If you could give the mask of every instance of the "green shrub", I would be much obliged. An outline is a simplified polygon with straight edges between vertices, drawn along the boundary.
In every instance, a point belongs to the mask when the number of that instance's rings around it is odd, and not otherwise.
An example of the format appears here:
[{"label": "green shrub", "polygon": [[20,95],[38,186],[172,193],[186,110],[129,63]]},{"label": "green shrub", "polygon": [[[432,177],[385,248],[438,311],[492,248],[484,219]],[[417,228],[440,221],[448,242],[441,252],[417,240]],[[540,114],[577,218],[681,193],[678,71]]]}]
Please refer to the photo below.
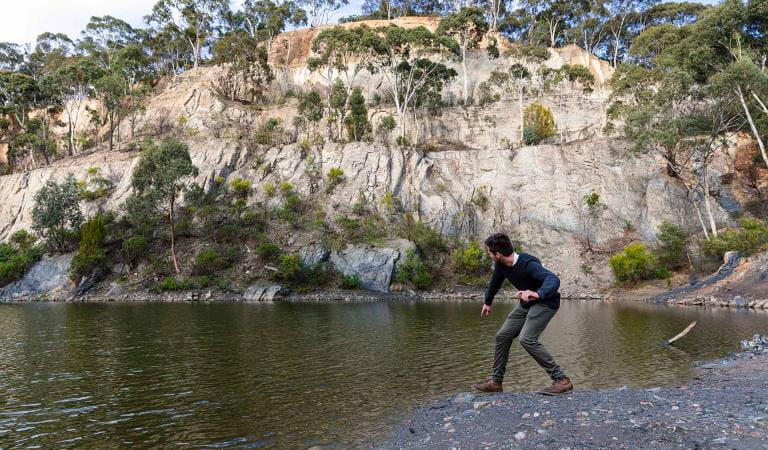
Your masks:
[{"label": "green shrub", "polygon": [[409,249],[404,260],[399,263],[395,276],[395,280],[399,283],[405,283],[412,282],[416,289],[420,290],[424,290],[429,288],[433,282],[433,278],[428,267],[413,249]]},{"label": "green shrub", "polygon": [[330,277],[330,272],[327,263],[318,263],[306,268],[305,267],[303,281],[307,285],[313,287],[320,287],[328,284]]},{"label": "green shrub", "polygon": [[252,190],[252,186],[250,181],[245,179],[240,178],[236,178],[230,182],[234,195],[238,197],[245,198],[251,194]]},{"label": "green shrub", "polygon": [[725,252],[733,250],[737,251],[743,256],[749,256],[760,251],[768,250],[768,224],[762,221],[743,217],[740,221],[740,228],[721,231],[717,237],[712,237],[699,243],[704,255],[712,259],[718,260],[722,260]]},{"label": "green shrub", "polygon": [[346,289],[350,289],[355,290],[360,289],[361,283],[359,275],[357,273],[350,275],[342,275],[341,282],[341,288]]},{"label": "green shrub", "polygon": [[383,140],[388,141],[390,136],[391,132],[394,131],[397,125],[394,117],[390,115],[385,115],[387,116],[382,117],[377,127],[377,133]]},{"label": "green shrub", "polygon": [[659,225],[657,235],[658,244],[656,248],[656,252],[661,265],[669,269],[674,270],[678,269],[686,265],[686,248],[689,242],[690,234],[681,227],[665,220]]},{"label": "green shrub", "polygon": [[167,277],[158,283],[157,283],[153,290],[161,292],[174,291],[179,291],[188,290],[193,288],[193,283],[189,280],[178,280],[174,277]]},{"label": "green shrub", "polygon": [[610,259],[609,264],[615,277],[620,283],[633,282],[644,280],[666,278],[670,275],[665,268],[661,267],[657,258],[643,243],[633,243],[628,246],[620,253],[613,255]]},{"label": "green shrub", "polygon": [[408,219],[405,226],[404,237],[414,243],[422,254],[429,258],[446,252],[448,248],[446,243],[441,235],[422,222],[412,220]]},{"label": "green shrub", "polygon": [[70,270],[70,277],[73,281],[77,281],[82,277],[91,274],[93,270],[102,265],[106,259],[106,252],[104,247],[104,243],[107,233],[107,221],[104,215],[99,214],[89,220],[82,226],[80,244],[78,253],[73,258]]},{"label": "green shrub", "polygon": [[273,243],[269,242],[265,242],[256,247],[256,253],[261,257],[268,260],[271,260],[275,258],[280,254],[280,250],[278,246]]},{"label": "green shrub", "polygon": [[123,241],[121,247],[121,252],[124,258],[130,263],[140,259],[146,256],[149,245],[149,241],[146,237],[139,235],[133,236]]},{"label": "green shrub", "polygon": [[326,191],[330,192],[339,184],[343,181],[344,177],[344,173],[342,169],[337,167],[332,167],[329,171],[327,175],[328,181],[328,185]]},{"label": "green shrub", "polygon": [[238,253],[234,247],[224,246],[216,248],[210,248],[202,250],[196,256],[192,269],[192,275],[214,275],[227,269],[232,266],[237,259]]},{"label": "green shrub", "polygon": [[264,192],[266,196],[271,198],[272,197],[276,194],[276,189],[273,183],[268,183],[263,186]]},{"label": "green shrub", "polygon": [[11,237],[11,244],[0,243],[0,287],[1,287],[21,279],[34,263],[40,260],[44,251],[44,244],[39,244],[35,245],[36,238],[25,231],[14,233]]},{"label": "green shrub", "polygon": [[344,121],[347,131],[348,138],[352,141],[360,141],[365,139],[371,132],[371,125],[368,118],[368,112],[362,92],[360,88],[356,87],[353,91],[349,99],[349,105],[350,111]]},{"label": "green shrub", "polygon": [[554,117],[550,109],[543,105],[536,103],[532,103],[525,108],[524,113],[524,141],[525,139],[525,129],[530,129],[534,133],[530,136],[534,139],[527,145],[536,144],[549,137],[554,136],[557,132],[557,128],[555,124]]},{"label": "green shrub", "polygon": [[298,281],[303,269],[304,269],[302,259],[297,255],[288,254],[280,256],[278,270],[276,277],[280,280],[291,283],[294,283]]},{"label": "green shrub", "polygon": [[453,258],[454,267],[457,272],[466,275],[472,275],[477,274],[487,267],[487,258],[484,250],[477,242],[470,242],[469,244],[454,251]]}]

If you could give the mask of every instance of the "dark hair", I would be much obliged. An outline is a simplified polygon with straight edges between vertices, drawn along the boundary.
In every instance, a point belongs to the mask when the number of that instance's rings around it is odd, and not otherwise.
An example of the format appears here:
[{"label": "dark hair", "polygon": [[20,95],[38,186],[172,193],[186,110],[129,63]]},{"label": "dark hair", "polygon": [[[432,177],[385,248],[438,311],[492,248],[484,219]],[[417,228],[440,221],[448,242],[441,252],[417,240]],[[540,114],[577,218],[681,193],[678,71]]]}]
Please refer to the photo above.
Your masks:
[{"label": "dark hair", "polygon": [[514,251],[514,247],[511,242],[509,238],[506,234],[502,233],[494,233],[486,239],[484,243],[492,253],[499,253],[505,256],[510,256]]}]

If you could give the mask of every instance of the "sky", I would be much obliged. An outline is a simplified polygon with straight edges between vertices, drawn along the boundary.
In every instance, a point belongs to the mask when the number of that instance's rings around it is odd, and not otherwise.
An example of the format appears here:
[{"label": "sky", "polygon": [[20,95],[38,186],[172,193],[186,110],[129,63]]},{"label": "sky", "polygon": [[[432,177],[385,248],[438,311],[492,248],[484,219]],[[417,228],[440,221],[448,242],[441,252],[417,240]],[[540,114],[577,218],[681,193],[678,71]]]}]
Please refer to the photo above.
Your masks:
[{"label": "sky", "polygon": [[[0,0],[3,5],[0,17],[0,42],[29,43],[34,42],[37,36],[44,32],[63,33],[74,39],[80,37],[80,33],[85,27],[91,16],[110,15],[124,20],[134,26],[143,27],[143,16],[149,13],[156,0]],[[350,0],[350,4],[335,14],[337,18],[359,13],[362,0]],[[239,5],[239,0],[234,0],[232,4],[234,8]]]}]

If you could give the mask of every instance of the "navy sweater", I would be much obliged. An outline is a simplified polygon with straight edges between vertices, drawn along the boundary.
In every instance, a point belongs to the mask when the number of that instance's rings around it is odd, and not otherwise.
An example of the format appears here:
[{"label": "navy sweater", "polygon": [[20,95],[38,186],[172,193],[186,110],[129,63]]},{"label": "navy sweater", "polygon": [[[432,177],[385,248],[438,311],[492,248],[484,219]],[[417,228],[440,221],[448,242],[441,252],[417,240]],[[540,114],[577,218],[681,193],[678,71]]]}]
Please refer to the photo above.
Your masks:
[{"label": "navy sweater", "polygon": [[560,295],[558,291],[560,282],[557,276],[543,267],[540,261],[534,256],[524,253],[520,253],[515,264],[510,267],[499,262],[495,263],[493,273],[485,297],[485,304],[490,306],[494,298],[506,278],[519,290],[531,290],[537,292],[539,299],[526,302],[520,301],[520,306],[527,309],[534,303],[541,303],[554,309],[558,309],[560,304]]}]

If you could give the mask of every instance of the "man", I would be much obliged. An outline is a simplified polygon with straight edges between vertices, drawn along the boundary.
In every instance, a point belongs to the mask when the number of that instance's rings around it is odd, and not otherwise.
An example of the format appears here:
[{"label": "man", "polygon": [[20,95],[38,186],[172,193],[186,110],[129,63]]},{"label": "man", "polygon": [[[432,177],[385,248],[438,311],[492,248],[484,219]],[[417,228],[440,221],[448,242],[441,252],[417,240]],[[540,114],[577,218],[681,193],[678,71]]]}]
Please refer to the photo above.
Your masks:
[{"label": "man", "polygon": [[490,316],[493,299],[506,277],[518,290],[519,305],[509,315],[496,335],[494,363],[491,377],[486,382],[473,385],[475,389],[485,392],[501,392],[507,362],[512,341],[519,336],[521,345],[551,377],[553,384],[539,392],[546,395],[561,395],[573,390],[572,383],[545,348],[539,341],[539,337],[559,308],[560,296],[558,290],[560,282],[558,277],[543,267],[538,259],[525,253],[516,253],[508,236],[502,233],[496,233],[487,238],[485,242],[489,256],[495,261],[493,274],[487,290],[481,313],[481,317]]}]

